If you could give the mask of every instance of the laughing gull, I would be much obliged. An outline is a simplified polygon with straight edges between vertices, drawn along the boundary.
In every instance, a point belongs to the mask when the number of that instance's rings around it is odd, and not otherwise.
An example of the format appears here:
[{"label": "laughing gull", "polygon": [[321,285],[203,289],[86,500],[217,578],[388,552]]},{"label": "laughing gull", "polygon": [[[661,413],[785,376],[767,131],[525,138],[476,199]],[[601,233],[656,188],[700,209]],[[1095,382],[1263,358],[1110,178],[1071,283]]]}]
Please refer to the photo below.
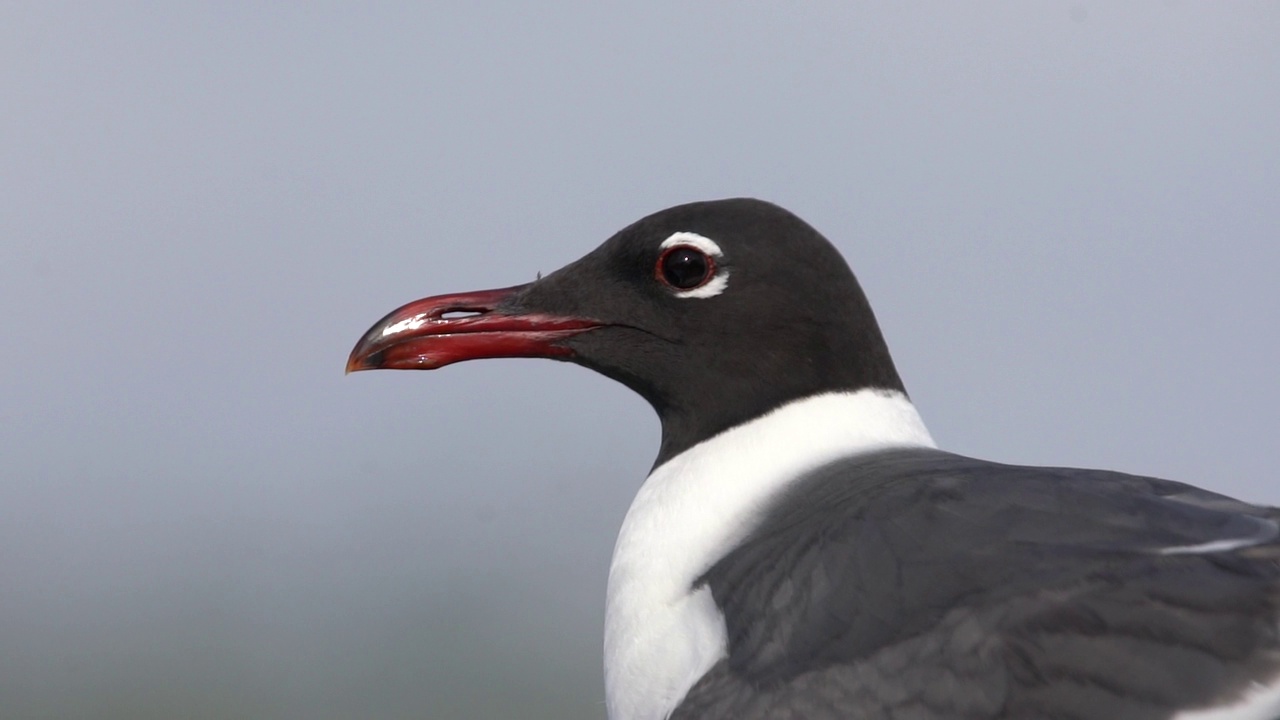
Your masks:
[{"label": "laughing gull", "polygon": [[346,369],[428,369],[475,358],[545,357],[576,362],[623,383],[651,403],[663,425],[658,456],[621,525],[609,575],[604,650],[607,705],[611,720],[1101,718],[1203,720],[1280,719],[1280,512],[1172,481],[1099,470],[1013,466],[938,451],[905,391],[868,302],[841,255],[820,233],[784,208],[748,198],[674,206],[631,224],[581,259],[535,282],[505,289],[436,296],[407,304],[376,323],[353,349]]}]

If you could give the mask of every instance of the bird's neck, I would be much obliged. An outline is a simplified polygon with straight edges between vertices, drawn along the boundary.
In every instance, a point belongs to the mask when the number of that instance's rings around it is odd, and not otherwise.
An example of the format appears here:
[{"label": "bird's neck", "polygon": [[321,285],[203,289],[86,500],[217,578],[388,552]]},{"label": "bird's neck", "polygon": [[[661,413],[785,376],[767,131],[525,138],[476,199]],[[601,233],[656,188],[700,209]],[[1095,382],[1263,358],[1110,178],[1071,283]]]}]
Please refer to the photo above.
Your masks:
[{"label": "bird's neck", "polygon": [[629,509],[617,540],[609,577],[605,640],[606,691],[611,720],[664,719],[701,675],[725,654],[724,620],[705,586],[695,590],[695,581],[755,529],[757,519],[773,497],[809,471],[839,458],[892,447],[933,446],[931,437],[911,402],[900,391],[864,390],[815,395],[792,402],[695,445],[659,465],[650,474]]}]

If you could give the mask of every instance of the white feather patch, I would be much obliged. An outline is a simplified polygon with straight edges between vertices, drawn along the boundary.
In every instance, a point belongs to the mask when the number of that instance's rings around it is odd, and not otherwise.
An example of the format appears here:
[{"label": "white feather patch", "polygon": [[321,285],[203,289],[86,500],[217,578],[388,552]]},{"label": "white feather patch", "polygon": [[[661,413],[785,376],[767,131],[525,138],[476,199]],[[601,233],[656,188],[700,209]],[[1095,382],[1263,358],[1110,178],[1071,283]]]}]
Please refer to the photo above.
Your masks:
[{"label": "white feather patch", "polygon": [[781,490],[808,471],[839,458],[891,447],[934,447],[934,443],[913,405],[899,392],[864,390],[819,395],[796,401],[694,446],[655,469],[638,492],[620,531],[610,571],[605,632],[605,672],[607,704],[610,720],[665,720],[699,678],[727,653],[724,619],[706,587],[693,592],[693,582],[755,529],[760,509]]},{"label": "white feather patch", "polygon": [[1159,549],[1159,554],[1166,555],[1189,554],[1209,554],[1229,551],[1260,544],[1270,539],[1269,537],[1249,537],[1218,540],[1195,545],[1179,546]]},{"label": "white feather patch", "polygon": [[1280,716],[1280,678],[1274,678],[1267,683],[1255,682],[1240,700],[1232,704],[1181,712],[1174,716],[1171,720],[1274,720]]}]

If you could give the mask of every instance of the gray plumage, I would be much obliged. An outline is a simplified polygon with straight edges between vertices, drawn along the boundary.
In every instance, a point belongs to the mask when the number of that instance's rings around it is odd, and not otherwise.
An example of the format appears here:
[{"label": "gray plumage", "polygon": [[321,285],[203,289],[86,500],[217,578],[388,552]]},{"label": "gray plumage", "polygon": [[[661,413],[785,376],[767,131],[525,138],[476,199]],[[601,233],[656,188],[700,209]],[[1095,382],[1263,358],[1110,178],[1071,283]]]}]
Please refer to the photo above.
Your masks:
[{"label": "gray plumage", "polygon": [[[1006,466],[924,448],[877,453],[832,464],[806,477],[775,503],[755,533],[702,577],[726,617],[729,655],[697,682],[672,716],[673,720],[905,718],[1169,718],[1180,710],[1227,703],[1280,673],[1278,512],[1174,482],[1104,471]],[[1163,552],[1235,539],[1241,547],[1221,552]]]}]

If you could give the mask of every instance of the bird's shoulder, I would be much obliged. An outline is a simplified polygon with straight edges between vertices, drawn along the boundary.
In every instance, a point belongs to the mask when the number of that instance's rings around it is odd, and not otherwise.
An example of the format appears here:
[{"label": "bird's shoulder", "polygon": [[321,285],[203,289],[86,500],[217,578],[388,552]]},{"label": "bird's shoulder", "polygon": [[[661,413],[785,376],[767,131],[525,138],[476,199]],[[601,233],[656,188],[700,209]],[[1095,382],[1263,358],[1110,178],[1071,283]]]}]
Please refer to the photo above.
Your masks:
[{"label": "bird's shoulder", "polygon": [[702,576],[725,618],[729,655],[695,686],[675,717],[719,717],[711,709],[734,707],[725,717],[749,717],[761,708],[784,708],[802,718],[842,717],[846,705],[870,714],[913,706],[925,717],[1000,717],[1014,706],[1071,714],[1085,702],[1088,716],[1167,717],[1171,708],[1216,701],[1279,669],[1276,620],[1280,579],[1277,512],[1180,483],[1107,471],[1003,465],[927,449],[903,449],[843,459],[808,474],[770,504],[753,533]]}]

